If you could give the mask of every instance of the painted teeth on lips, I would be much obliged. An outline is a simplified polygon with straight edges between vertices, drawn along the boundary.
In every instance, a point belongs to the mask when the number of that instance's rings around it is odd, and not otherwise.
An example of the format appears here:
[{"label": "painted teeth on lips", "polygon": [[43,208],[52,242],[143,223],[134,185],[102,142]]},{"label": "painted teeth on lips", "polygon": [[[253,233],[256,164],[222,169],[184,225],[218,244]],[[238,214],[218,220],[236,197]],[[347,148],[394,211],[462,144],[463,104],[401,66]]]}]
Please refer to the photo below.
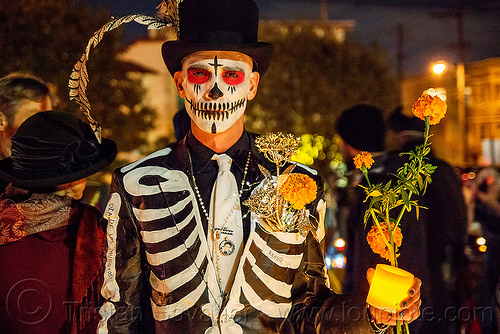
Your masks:
[{"label": "painted teeth on lips", "polygon": [[238,101],[229,103],[230,102],[224,103],[201,102],[193,105],[192,105],[196,112],[197,111],[210,112],[214,111],[217,112],[228,111],[232,113],[237,109],[243,106],[246,100],[247,99],[243,98]]}]

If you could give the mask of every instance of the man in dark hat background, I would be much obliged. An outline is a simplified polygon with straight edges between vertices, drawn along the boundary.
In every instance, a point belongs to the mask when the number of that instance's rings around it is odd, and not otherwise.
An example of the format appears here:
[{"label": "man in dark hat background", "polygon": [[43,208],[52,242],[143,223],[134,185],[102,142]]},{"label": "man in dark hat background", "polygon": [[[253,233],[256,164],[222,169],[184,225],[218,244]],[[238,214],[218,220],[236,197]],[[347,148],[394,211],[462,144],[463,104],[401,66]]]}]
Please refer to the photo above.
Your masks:
[{"label": "man in dark hat background", "polygon": [[[268,68],[272,53],[272,45],[258,41],[258,8],[252,0],[185,0],[179,4],[180,23],[178,40],[164,43],[162,49],[164,61],[173,77],[191,120],[191,128],[184,139],[143,159],[115,171],[110,191],[111,195],[104,214],[108,224],[108,250],[102,294],[106,301],[99,311],[103,318],[99,326],[99,332],[122,333],[150,332],[163,333],[316,333],[373,332],[368,319],[374,315],[374,322],[381,323],[376,331],[382,333],[398,319],[413,320],[419,315],[420,280],[416,278],[401,313],[392,316],[372,308],[367,313],[364,299],[335,295],[327,286],[323,253],[321,245],[324,232],[321,219],[315,234],[279,233],[266,231],[243,203],[264,178],[258,165],[275,174],[276,168],[256,148],[253,135],[244,130],[244,112],[248,101],[255,97],[260,78]],[[293,171],[309,175],[317,183],[318,197],[306,207],[318,220],[324,211],[324,204],[321,199],[322,181],[315,171],[298,164]]]},{"label": "man in dark hat background", "polygon": [[102,215],[97,209],[80,201],[82,197],[87,177],[101,170],[114,160],[117,146],[110,140],[104,139],[100,145],[90,127],[70,112],[52,110],[35,114],[23,122],[12,139],[12,156],[0,161],[0,179],[10,184],[0,198],[0,261],[1,265],[0,282],[0,320],[2,333],[95,333],[99,316],[93,311],[99,304],[98,291],[102,282],[103,258],[105,247],[105,226],[101,221]]}]

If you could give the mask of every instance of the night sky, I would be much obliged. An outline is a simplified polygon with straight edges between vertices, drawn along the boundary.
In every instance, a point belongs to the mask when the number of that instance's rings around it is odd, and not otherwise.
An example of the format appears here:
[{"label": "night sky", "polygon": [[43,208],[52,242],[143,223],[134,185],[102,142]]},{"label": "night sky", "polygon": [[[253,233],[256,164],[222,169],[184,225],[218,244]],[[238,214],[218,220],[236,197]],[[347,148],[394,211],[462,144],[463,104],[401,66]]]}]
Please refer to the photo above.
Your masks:
[{"label": "night sky", "polygon": [[[453,14],[456,10],[456,0],[350,0],[338,1],[328,0],[328,19],[333,20],[355,20],[355,29],[347,35],[347,39],[353,39],[368,45],[375,43],[381,44],[387,52],[389,64],[395,69],[397,63],[398,37],[397,32],[398,26],[402,27],[403,34],[404,66],[405,74],[416,74],[426,72],[433,61],[444,60],[454,63],[458,60],[456,48],[457,40],[457,21]],[[467,62],[493,57],[500,57],[500,0],[463,0],[464,28],[464,39],[468,46],[465,52]],[[319,16],[320,0],[256,0],[261,12],[261,19],[287,20],[300,19],[315,19]],[[135,13],[154,14],[154,9],[161,0],[111,0],[101,1],[93,0],[101,5],[105,4],[114,16],[125,15]],[[127,30],[131,40],[146,35],[146,28],[136,24],[130,24]]]}]

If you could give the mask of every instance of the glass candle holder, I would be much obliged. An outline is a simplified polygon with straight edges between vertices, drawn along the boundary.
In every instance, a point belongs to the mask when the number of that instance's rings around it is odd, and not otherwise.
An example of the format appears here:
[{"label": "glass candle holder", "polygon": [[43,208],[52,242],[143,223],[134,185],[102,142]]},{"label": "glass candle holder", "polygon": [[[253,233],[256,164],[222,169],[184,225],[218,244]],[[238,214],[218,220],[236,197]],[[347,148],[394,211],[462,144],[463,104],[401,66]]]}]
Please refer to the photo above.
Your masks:
[{"label": "glass candle holder", "polygon": [[384,264],[377,264],[370,287],[367,298],[367,303],[375,307],[395,314],[398,311],[400,302],[408,296],[408,291],[412,286],[414,275],[409,272],[399,268]]}]

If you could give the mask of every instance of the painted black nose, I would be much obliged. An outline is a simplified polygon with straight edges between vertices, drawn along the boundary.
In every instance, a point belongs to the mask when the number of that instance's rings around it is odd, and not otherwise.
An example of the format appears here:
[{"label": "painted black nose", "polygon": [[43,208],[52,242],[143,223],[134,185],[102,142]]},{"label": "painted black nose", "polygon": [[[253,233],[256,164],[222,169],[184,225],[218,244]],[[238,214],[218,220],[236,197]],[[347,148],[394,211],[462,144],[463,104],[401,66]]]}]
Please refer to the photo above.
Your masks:
[{"label": "painted black nose", "polygon": [[210,90],[208,95],[211,99],[216,100],[222,97],[223,97],[223,93],[218,87],[217,83],[215,83],[214,87]]}]

